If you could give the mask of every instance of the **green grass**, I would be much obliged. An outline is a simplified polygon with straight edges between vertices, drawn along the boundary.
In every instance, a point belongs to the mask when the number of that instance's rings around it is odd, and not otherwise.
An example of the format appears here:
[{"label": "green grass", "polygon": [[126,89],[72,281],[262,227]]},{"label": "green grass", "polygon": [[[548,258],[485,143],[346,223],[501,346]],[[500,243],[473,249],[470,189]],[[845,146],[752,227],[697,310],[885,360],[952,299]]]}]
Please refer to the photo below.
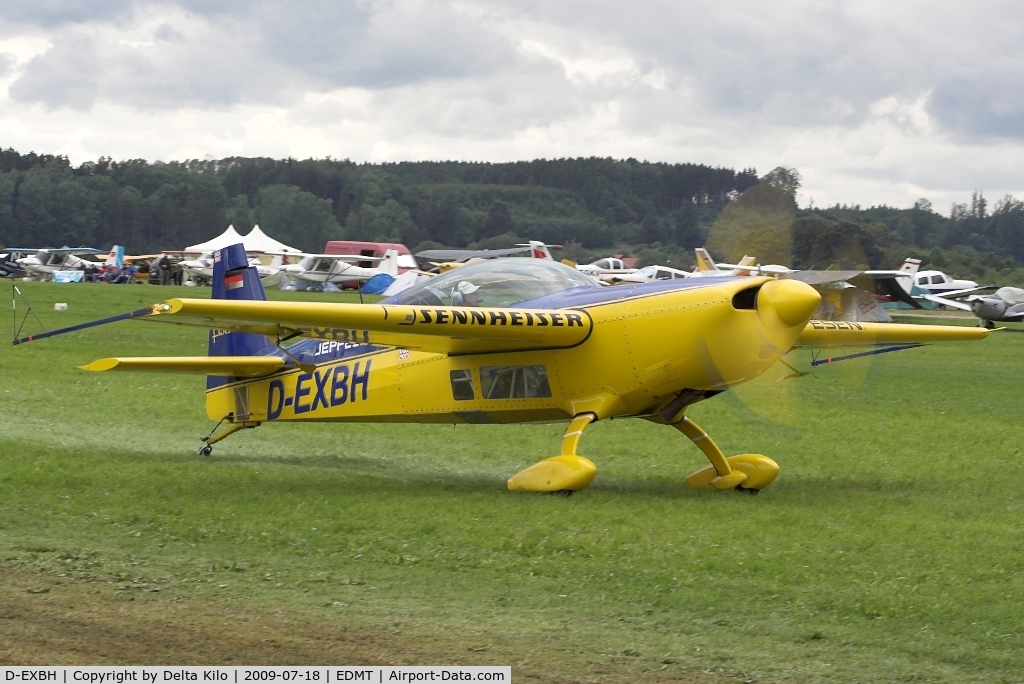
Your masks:
[{"label": "green grass", "polygon": [[[580,449],[598,465],[598,478],[587,491],[567,499],[505,492],[505,477],[557,451],[563,426],[269,425],[231,437],[204,460],[194,452],[212,426],[204,415],[201,377],[84,373],[73,367],[107,355],[204,354],[206,333],[130,321],[0,351],[0,563],[95,580],[162,588],[166,597],[237,600],[304,611],[312,620],[402,624],[468,641],[498,635],[546,645],[567,657],[614,657],[641,672],[665,667],[684,672],[714,671],[747,679],[797,681],[1021,681],[1024,670],[1024,407],[1024,334],[1014,329],[977,343],[933,346],[825,367],[804,378],[775,383],[786,369],[693,408],[690,413],[728,453],[763,452],[781,463],[780,478],[759,496],[689,491],[684,476],[705,465],[698,451],[673,430],[637,420],[608,421],[589,428]],[[18,283],[50,327],[117,313],[165,297],[170,288]],[[319,299],[324,295],[274,293],[276,297]],[[69,312],[53,313],[53,301],[69,302]]]}]

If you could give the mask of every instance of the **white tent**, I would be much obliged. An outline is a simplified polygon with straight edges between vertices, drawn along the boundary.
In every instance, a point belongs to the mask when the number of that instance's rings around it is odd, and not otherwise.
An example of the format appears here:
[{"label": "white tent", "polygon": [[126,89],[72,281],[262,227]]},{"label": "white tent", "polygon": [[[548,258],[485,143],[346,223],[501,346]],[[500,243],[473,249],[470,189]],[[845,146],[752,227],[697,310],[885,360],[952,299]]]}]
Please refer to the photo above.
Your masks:
[{"label": "white tent", "polygon": [[241,242],[248,253],[258,253],[284,251],[297,252],[301,251],[296,249],[267,236],[256,224],[249,234],[243,237],[234,228],[231,224],[227,229],[220,235],[205,242],[190,246],[183,250],[186,253],[208,253]]},{"label": "white tent", "polygon": [[258,225],[255,225],[250,232],[243,239],[247,252],[298,252],[302,251],[280,242],[268,236],[262,231]]},{"label": "white tent", "polygon": [[214,251],[242,241],[242,237],[237,232],[231,224],[227,229],[220,235],[205,242],[190,246],[183,251],[189,253],[202,253]]}]

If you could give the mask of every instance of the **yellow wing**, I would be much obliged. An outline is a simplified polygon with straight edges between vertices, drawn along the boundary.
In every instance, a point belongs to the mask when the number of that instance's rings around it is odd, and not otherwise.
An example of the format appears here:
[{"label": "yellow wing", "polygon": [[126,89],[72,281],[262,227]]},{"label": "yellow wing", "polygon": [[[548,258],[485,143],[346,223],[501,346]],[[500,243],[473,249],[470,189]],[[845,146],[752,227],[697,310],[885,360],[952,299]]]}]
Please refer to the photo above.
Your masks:
[{"label": "yellow wing", "polygon": [[151,314],[138,319],[203,327],[208,329],[255,333],[280,338],[297,336],[398,347],[451,354],[569,348],[584,342],[591,334],[593,323],[587,311],[507,309],[474,307],[443,307],[397,306],[327,303],[174,299],[154,306]]},{"label": "yellow wing", "polygon": [[915,344],[950,341],[976,340],[985,338],[989,331],[983,328],[971,327],[881,323],[867,323],[832,321],[810,321],[793,346],[818,348]]}]

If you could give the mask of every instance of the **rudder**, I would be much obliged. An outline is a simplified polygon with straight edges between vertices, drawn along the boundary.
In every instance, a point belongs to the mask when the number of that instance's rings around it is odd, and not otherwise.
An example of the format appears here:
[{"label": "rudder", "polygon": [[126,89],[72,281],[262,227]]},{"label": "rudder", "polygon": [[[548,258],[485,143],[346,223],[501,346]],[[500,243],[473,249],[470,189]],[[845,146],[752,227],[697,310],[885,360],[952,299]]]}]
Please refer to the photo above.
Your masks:
[{"label": "rudder", "polygon": [[[213,261],[212,298],[239,301],[266,301],[267,297],[256,268],[250,266],[243,244],[236,244],[214,252]],[[220,330],[211,330],[209,334],[208,351],[209,356],[247,356],[268,355],[274,348],[274,344],[268,337],[251,333],[231,332]],[[207,376],[207,389],[212,389],[234,380],[234,378]]]}]

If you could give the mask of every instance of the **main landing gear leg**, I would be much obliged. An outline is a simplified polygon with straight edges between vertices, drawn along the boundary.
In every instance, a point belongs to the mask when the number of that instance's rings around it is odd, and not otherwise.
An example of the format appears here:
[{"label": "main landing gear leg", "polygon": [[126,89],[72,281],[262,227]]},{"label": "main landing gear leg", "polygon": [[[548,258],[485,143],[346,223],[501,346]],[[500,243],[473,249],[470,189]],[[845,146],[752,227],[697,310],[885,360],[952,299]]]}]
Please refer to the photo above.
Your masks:
[{"label": "main landing gear leg", "polygon": [[585,428],[597,419],[596,415],[588,413],[576,416],[567,428],[563,436],[561,454],[544,460],[518,473],[509,479],[507,484],[509,490],[521,490],[537,492],[557,492],[569,494],[583,489],[589,485],[596,474],[596,466],[588,459],[576,454],[579,442]]},{"label": "main landing gear leg", "polygon": [[775,461],[765,456],[757,454],[746,454],[726,458],[720,448],[696,423],[684,416],[682,420],[672,425],[696,444],[710,461],[711,465],[689,476],[685,481],[688,486],[694,488],[723,490],[737,488],[755,494],[774,480],[780,469]]},{"label": "main landing gear leg", "polygon": [[262,422],[252,422],[246,421],[233,424],[221,434],[214,436],[214,433],[223,421],[223,419],[209,435],[201,439],[205,445],[198,450],[198,455],[205,456],[209,456],[212,452],[212,445],[243,429],[250,429],[259,426]]}]

